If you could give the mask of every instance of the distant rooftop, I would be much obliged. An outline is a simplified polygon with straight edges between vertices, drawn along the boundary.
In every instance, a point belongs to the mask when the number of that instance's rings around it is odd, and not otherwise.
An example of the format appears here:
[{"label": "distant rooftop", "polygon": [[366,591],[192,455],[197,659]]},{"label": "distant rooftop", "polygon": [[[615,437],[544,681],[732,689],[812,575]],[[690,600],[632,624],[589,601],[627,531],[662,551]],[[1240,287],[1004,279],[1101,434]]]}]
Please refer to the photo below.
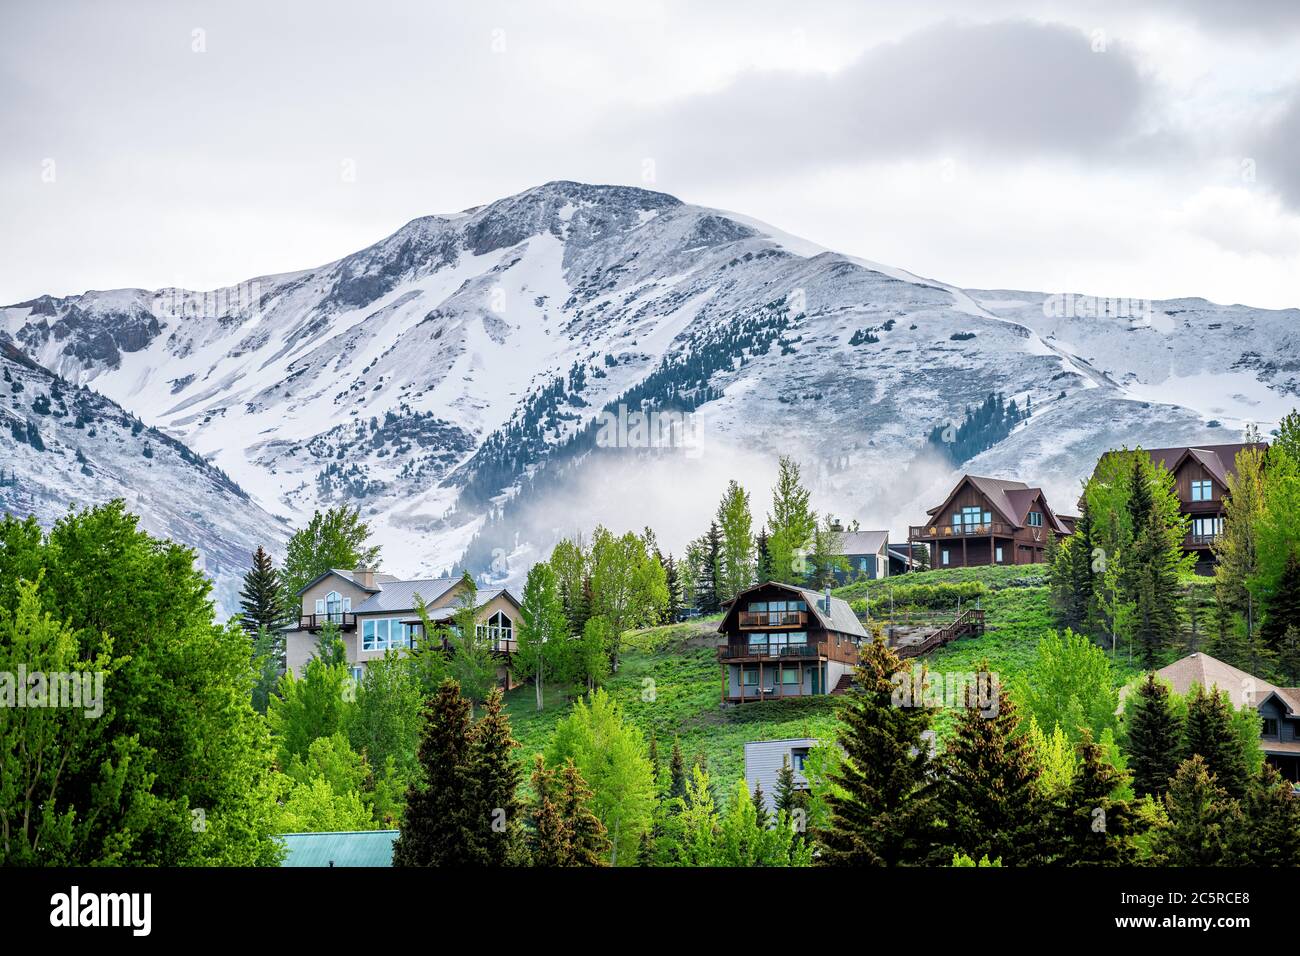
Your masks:
[{"label": "distant rooftop", "polygon": [[398,830],[376,830],[372,831],[359,831],[283,834],[276,838],[288,849],[281,866],[290,867],[388,867],[392,865],[393,844],[398,835]]}]

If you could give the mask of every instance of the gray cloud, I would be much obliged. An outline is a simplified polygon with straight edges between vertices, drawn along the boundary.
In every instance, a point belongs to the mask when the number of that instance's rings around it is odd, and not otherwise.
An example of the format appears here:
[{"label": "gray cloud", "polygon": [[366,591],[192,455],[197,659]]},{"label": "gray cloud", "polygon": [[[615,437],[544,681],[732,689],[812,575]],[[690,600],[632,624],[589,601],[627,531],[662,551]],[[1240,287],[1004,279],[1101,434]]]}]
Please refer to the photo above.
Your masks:
[{"label": "gray cloud", "polygon": [[619,138],[641,139],[647,156],[663,156],[676,164],[705,164],[724,177],[767,171],[793,163],[822,164],[911,157],[978,154],[991,156],[1054,155],[1093,157],[1138,148],[1140,119],[1149,91],[1132,58],[1112,41],[1096,52],[1090,36],[1067,27],[1020,20],[981,25],[942,24],[870,50],[848,68],[829,76],[767,72],[746,74],[721,91],[622,122]]},{"label": "gray cloud", "polygon": [[[1292,90],[1287,105],[1273,123],[1263,130],[1257,142],[1258,149],[1252,152],[1256,162],[1255,173],[1260,184],[1274,191],[1293,208],[1300,209],[1300,85]],[[1246,155],[1253,155],[1248,145]]]}]

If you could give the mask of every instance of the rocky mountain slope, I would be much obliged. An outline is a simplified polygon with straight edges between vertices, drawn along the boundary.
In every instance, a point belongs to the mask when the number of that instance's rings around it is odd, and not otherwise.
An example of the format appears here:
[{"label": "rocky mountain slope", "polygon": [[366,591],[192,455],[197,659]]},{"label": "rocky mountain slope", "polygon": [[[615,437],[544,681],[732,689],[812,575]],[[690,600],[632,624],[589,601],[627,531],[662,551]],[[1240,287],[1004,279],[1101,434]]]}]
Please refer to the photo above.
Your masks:
[{"label": "rocky mountain slope", "polygon": [[47,527],[69,510],[122,497],[150,533],[184,542],[197,550],[200,564],[214,582],[214,600],[228,614],[238,607],[237,595],[251,554],[259,543],[281,546],[287,537],[283,522],[264,511],[229,477],[177,440],[153,428],[88,387],[73,385],[37,364],[0,333],[0,489],[0,509],[21,516],[33,514]]},{"label": "rocky mountain slope", "polygon": [[[829,251],[746,218],[641,189],[555,182],[462,213],[416,219],[377,244],[331,264],[211,292],[123,290],[35,300],[0,309],[0,325],[29,357],[75,383],[92,387],[221,468],[263,510],[293,523],[328,502],[356,502],[375,526],[388,569],[414,575],[465,563],[496,578],[514,577],[559,536],[604,522],[620,529],[651,524],[674,551],[704,528],[728,477],[744,481],[761,516],[778,453],[795,453],[812,480],[815,506],[902,534],[954,474],[953,462],[925,450],[925,435],[996,391],[1034,410],[1012,433],[963,467],[988,474],[1037,480],[1068,504],[1101,450],[1118,445],[1234,440],[1247,420],[1270,425],[1297,400],[1300,313],[1215,305],[1201,300],[1092,306],[1029,292],[967,291]],[[676,422],[664,449],[636,426],[640,408]]]}]

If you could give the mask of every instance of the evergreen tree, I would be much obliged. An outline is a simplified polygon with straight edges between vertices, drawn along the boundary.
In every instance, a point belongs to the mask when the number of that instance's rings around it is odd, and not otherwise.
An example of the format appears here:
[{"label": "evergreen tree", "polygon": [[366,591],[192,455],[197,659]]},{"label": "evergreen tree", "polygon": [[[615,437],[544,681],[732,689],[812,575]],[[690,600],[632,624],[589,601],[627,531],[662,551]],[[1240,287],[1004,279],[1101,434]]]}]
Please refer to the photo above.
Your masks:
[{"label": "evergreen tree", "polygon": [[244,577],[244,586],[240,593],[241,623],[249,635],[255,635],[263,628],[270,630],[277,628],[285,619],[285,606],[278,573],[274,568],[269,554],[260,545],[253,555],[253,564]]},{"label": "evergreen tree", "polygon": [[[1050,580],[1053,605],[1060,623],[1078,633],[1091,633],[1094,587],[1092,522],[1086,496],[1081,505],[1079,519],[1076,523],[1074,532],[1057,546],[1050,565]],[[1049,542],[1054,540],[1054,536],[1049,536]]]},{"label": "evergreen tree", "polygon": [[[947,822],[944,859],[949,859],[956,851],[977,859],[986,855],[1009,866],[1040,863],[1047,809],[1038,796],[1038,765],[1026,736],[1018,732],[1018,710],[1005,688],[999,688],[995,714],[979,709],[972,700],[957,717],[955,733],[944,755],[939,793],[943,817]],[[986,662],[978,670],[988,673]]]},{"label": "evergreen tree", "polygon": [[522,843],[522,807],[517,795],[521,771],[512,753],[519,745],[513,737],[509,717],[503,711],[503,692],[498,688],[491,691],[486,700],[483,716],[476,722],[470,735],[471,751],[468,772],[471,834],[476,863],[481,866],[500,867],[517,862]]},{"label": "evergreen tree", "polygon": [[1091,733],[1085,730],[1077,748],[1078,766],[1052,829],[1063,848],[1059,861],[1072,865],[1132,866],[1137,860],[1137,837],[1141,830],[1139,818],[1129,802],[1114,796],[1125,781],[1125,774],[1106,762],[1102,746],[1092,740]]},{"label": "evergreen tree", "polygon": [[1135,618],[1145,666],[1152,669],[1157,665],[1160,649],[1177,635],[1179,627],[1178,612],[1181,596],[1179,573],[1189,570],[1194,558],[1183,554],[1182,544],[1188,519],[1181,515],[1173,478],[1163,467],[1156,468],[1144,452],[1133,454],[1133,472],[1129,487],[1128,516],[1133,531],[1132,552],[1125,561],[1127,576],[1124,587],[1135,608]]},{"label": "evergreen tree", "polygon": [[1183,758],[1198,756],[1203,760],[1208,772],[1216,777],[1218,785],[1232,798],[1239,799],[1245,795],[1250,779],[1250,771],[1240,738],[1234,728],[1233,715],[1227,693],[1211,688],[1208,692],[1198,684],[1193,686],[1187,698],[1187,710],[1183,740]]},{"label": "evergreen tree", "polygon": [[670,758],[670,780],[668,794],[669,798],[685,799],[687,792],[687,779],[685,763],[679,740],[675,739]]},{"label": "evergreen tree", "polygon": [[1279,646],[1277,661],[1277,668],[1287,686],[1295,686],[1300,683],[1300,627],[1294,626],[1288,628]]},{"label": "evergreen tree", "polygon": [[756,558],[756,581],[761,584],[774,579],[768,536],[765,524],[757,535],[755,548]]},{"label": "evergreen tree", "polygon": [[1271,650],[1278,651],[1289,628],[1300,628],[1300,552],[1293,547],[1289,552],[1276,586],[1268,598],[1265,617],[1261,632],[1264,643]]},{"label": "evergreen tree", "polygon": [[1179,765],[1183,727],[1182,720],[1173,702],[1167,685],[1157,680],[1153,672],[1148,672],[1146,678],[1128,699],[1126,711],[1128,730],[1128,761],[1133,777],[1133,789],[1138,796],[1163,794]]},{"label": "evergreen tree", "polygon": [[471,866],[476,864],[480,821],[473,792],[470,704],[462,695],[454,680],[447,679],[425,707],[425,728],[418,755],[423,779],[408,790],[400,831],[393,847],[393,866]]},{"label": "evergreen tree", "polygon": [[703,563],[695,588],[697,599],[697,606],[701,614],[715,614],[721,609],[722,591],[720,568],[722,549],[722,540],[721,531],[716,521],[710,523],[709,530],[702,541]]},{"label": "evergreen tree", "polygon": [[1232,846],[1240,839],[1241,815],[1239,806],[1218,783],[1200,755],[1194,755],[1179,766],[1163,799],[1167,819],[1154,829],[1151,842],[1152,862],[1162,866],[1219,866],[1230,860]]},{"label": "evergreen tree", "polygon": [[774,805],[777,812],[789,814],[793,817],[797,810],[807,811],[807,793],[797,788],[794,774],[788,754],[783,759],[782,768],[778,771],[774,799]]},{"label": "evergreen tree", "polygon": [[529,816],[532,825],[528,840],[532,866],[538,867],[554,867],[566,865],[572,855],[570,832],[560,806],[561,798],[555,770],[547,768],[542,754],[536,754],[531,778],[532,794],[529,806]]},{"label": "evergreen tree", "polygon": [[770,811],[766,808],[766,796],[764,792],[760,781],[756,781],[754,789],[751,796],[752,801],[755,808],[757,825],[765,829],[771,825],[772,820]]},{"label": "evergreen tree", "polygon": [[872,642],[862,648],[855,684],[840,715],[839,742],[845,753],[831,780],[836,787],[826,797],[832,815],[828,827],[813,832],[822,849],[817,862],[828,865],[889,866],[923,861],[929,852],[929,829],[935,809],[927,779],[931,771],[928,742],[922,735],[929,729],[931,712],[914,699],[915,706],[895,706],[895,674],[912,675],[886,643],[883,633],[876,627]]},{"label": "evergreen tree", "polygon": [[[561,773],[561,790],[560,807],[568,832],[569,858],[567,865],[580,866],[607,866],[612,849],[611,841],[604,825],[593,810],[594,795],[577,768],[572,758],[568,758]],[[648,829],[643,836],[648,836]]]},{"label": "evergreen tree", "polygon": [[677,565],[670,552],[664,563],[665,579],[668,596],[668,600],[664,616],[664,623],[675,623],[681,619],[684,598],[682,584]]},{"label": "evergreen tree", "polygon": [[1259,775],[1253,781],[1241,805],[1245,825],[1239,831],[1236,850],[1237,861],[1247,866],[1300,867],[1300,797],[1273,766],[1264,764]]}]

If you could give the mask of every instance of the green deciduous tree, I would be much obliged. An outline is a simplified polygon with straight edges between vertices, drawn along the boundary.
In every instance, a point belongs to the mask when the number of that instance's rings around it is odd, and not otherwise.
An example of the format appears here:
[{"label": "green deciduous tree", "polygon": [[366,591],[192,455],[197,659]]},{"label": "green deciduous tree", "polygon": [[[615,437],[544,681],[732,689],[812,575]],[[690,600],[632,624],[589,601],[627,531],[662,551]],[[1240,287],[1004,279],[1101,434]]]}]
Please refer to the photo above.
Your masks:
[{"label": "green deciduous tree", "polygon": [[612,698],[598,688],[585,700],[579,700],[568,717],[559,722],[546,752],[547,765],[561,766],[570,758],[594,794],[592,808],[609,833],[612,844],[611,862],[617,865],[634,865],[642,833],[650,828],[655,798],[653,773],[640,732],[622,718]]},{"label": "green deciduous tree", "polygon": [[806,571],[805,562],[817,524],[817,517],[810,505],[810,493],[802,485],[800,467],[790,455],[779,458],[777,482],[773,490],[772,509],[768,516],[766,525],[769,530],[769,546],[773,579],[787,583],[802,583]]},{"label": "green deciduous tree", "polygon": [[[0,518],[0,603],[8,635],[0,652],[11,656],[20,642],[47,664],[79,662],[62,670],[74,671],[87,664],[106,671],[102,716],[77,724],[69,714],[53,727],[30,727],[41,736],[56,731],[59,785],[51,797],[44,768],[30,780],[41,795],[40,812],[52,828],[38,861],[66,865],[263,865],[277,862],[272,745],[264,722],[251,706],[253,672],[248,635],[242,628],[215,623],[208,579],[196,568],[193,550],[143,533],[120,501],[64,515],[44,534],[34,519]],[[36,717],[34,709],[0,708],[0,735],[14,732]],[[11,823],[11,847],[34,832],[29,824],[21,838]],[[6,769],[0,794],[12,778]],[[52,632],[45,615],[60,625]]]},{"label": "green deciduous tree", "polygon": [[731,480],[718,507],[716,519],[721,535],[721,547],[718,559],[718,583],[719,599],[723,601],[731,600],[741,591],[752,584],[754,579],[754,542],[752,530],[752,518],[748,494],[736,481]]},{"label": "green deciduous tree", "polygon": [[379,560],[380,547],[367,544],[370,532],[368,526],[361,518],[359,509],[340,505],[325,512],[316,511],[307,526],[295,532],[288,543],[281,577],[288,604],[296,603],[296,596],[310,582],[330,569],[356,569],[360,567],[374,567]]},{"label": "green deciduous tree", "polygon": [[1079,741],[1081,728],[1087,728],[1095,741],[1108,728],[1113,731],[1117,726],[1116,712],[1119,702],[1112,665],[1105,652],[1084,636],[1067,629],[1062,633],[1049,632],[1039,640],[1036,657],[1014,684],[1015,698],[1024,711],[1035,718],[1045,731],[1058,725],[1072,743]]},{"label": "green deciduous tree", "polygon": [[537,563],[530,569],[523,592],[517,636],[517,651],[512,658],[512,665],[520,676],[533,678],[537,710],[542,711],[544,702],[544,682],[547,677],[554,678],[570,669],[566,658],[569,651],[569,626],[558,584],[551,566],[545,563]]}]

